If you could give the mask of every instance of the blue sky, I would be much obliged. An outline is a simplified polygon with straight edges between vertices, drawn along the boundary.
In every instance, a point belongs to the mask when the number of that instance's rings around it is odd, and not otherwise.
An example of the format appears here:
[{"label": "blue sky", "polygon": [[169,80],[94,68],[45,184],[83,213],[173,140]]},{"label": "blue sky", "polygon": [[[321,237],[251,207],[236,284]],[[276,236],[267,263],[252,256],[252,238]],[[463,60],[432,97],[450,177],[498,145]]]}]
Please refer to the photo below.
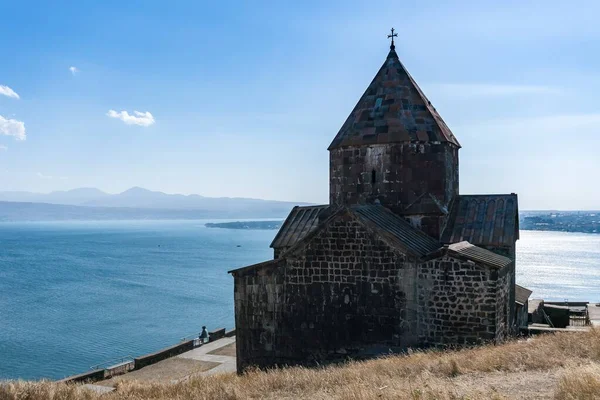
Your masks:
[{"label": "blue sky", "polygon": [[519,193],[521,209],[600,209],[600,100],[600,29],[597,23],[599,2],[519,1],[378,2],[332,1],[275,2],[123,1],[34,2],[25,0],[0,2],[0,49],[0,190],[50,191],[93,186],[114,194],[135,185],[171,193],[196,193],[208,196],[237,196],[322,203],[328,200],[328,153],[326,148],[385,59],[389,46],[386,36],[392,25],[399,32],[395,50],[460,141],[461,193]]}]

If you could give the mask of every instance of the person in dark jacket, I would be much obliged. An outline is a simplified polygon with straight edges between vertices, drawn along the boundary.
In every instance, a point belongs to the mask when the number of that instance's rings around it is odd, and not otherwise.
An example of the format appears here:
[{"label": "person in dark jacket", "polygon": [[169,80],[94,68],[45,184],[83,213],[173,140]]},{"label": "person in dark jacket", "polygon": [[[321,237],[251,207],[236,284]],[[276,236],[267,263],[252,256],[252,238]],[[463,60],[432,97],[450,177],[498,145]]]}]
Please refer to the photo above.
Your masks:
[{"label": "person in dark jacket", "polygon": [[202,343],[207,343],[209,340],[209,335],[207,331],[206,326],[202,326],[202,331],[199,336],[199,340],[200,339]]}]

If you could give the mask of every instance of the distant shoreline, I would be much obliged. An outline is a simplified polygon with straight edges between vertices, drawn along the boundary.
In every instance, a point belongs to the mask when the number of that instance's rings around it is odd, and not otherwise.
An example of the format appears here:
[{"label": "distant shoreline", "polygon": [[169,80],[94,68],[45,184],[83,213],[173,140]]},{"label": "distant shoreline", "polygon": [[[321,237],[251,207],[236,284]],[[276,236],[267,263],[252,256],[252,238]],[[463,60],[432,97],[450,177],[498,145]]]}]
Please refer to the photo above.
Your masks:
[{"label": "distant shoreline", "polygon": [[212,223],[206,223],[205,226],[209,228],[215,228],[253,230],[279,230],[283,222],[283,221],[272,220],[274,221],[238,221],[234,222]]},{"label": "distant shoreline", "polygon": [[[135,223],[146,222],[175,222],[179,221],[184,222],[191,222],[196,221],[202,223],[208,228],[215,228],[241,230],[279,230],[283,224],[285,218],[279,217],[262,220],[253,219],[252,217],[246,218],[241,218],[237,221],[230,221],[238,218],[228,215],[221,217],[207,216],[191,217],[163,216],[152,216],[148,215],[141,218],[129,216],[122,218],[118,217],[96,218],[92,217],[68,218],[56,218],[4,219],[0,217],[0,224],[12,224],[27,223],[31,224],[40,223],[101,223],[120,222],[124,223],[129,222]],[[590,234],[595,235],[600,234],[600,228],[581,226],[576,226],[554,225],[541,223],[537,224],[525,223],[521,221],[519,230],[524,231],[578,233]],[[206,222],[207,220],[212,221],[226,220],[228,222]]]},{"label": "distant shoreline", "polygon": [[597,234],[600,233],[600,212],[594,211],[530,211],[526,212],[521,212],[520,219],[520,230],[544,231]]}]

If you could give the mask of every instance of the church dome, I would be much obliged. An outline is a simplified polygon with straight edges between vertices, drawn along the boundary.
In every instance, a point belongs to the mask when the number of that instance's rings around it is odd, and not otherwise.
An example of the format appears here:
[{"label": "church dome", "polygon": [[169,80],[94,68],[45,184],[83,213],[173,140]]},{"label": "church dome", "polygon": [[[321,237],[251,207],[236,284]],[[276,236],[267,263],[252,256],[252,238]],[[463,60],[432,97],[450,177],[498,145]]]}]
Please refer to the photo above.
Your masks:
[{"label": "church dome", "polygon": [[459,142],[440,116],[401,62],[392,44],[391,48],[386,60],[328,148],[330,150],[343,147],[408,142],[427,142],[450,143],[460,148]]}]

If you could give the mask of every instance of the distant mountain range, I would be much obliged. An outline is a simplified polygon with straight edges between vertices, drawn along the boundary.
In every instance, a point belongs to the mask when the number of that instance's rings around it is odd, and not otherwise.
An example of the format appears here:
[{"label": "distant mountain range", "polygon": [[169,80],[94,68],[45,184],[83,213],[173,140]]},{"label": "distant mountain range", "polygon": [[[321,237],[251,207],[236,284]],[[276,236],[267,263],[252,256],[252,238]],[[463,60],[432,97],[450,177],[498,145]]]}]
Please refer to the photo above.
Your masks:
[{"label": "distant mountain range", "polygon": [[54,220],[77,219],[167,219],[226,218],[284,218],[293,206],[310,204],[245,198],[215,198],[196,195],[167,194],[138,187],[134,187],[118,194],[109,194],[95,188],[80,188],[67,191],[57,191],[46,194],[27,192],[0,192],[0,220]]}]

